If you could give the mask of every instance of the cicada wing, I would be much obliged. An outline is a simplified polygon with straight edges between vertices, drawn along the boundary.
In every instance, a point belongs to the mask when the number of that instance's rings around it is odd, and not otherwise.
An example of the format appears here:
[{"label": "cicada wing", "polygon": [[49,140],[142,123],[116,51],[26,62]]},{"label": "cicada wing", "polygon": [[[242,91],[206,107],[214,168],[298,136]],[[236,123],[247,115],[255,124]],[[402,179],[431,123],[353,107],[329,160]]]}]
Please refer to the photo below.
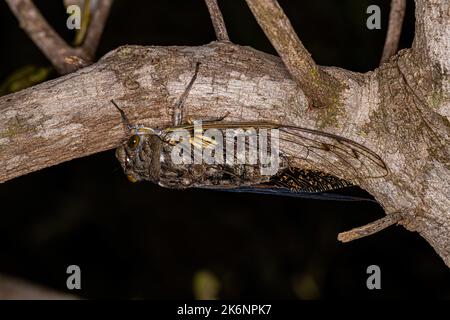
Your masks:
[{"label": "cicada wing", "polygon": [[274,195],[323,200],[346,201],[375,201],[371,199],[361,197],[345,195],[332,192],[338,189],[348,188],[353,186],[351,183],[328,174],[322,172],[292,168],[288,168],[271,177],[270,181],[259,184],[233,187],[209,186],[205,189],[212,189],[222,191],[242,193],[253,193]]},{"label": "cicada wing", "polygon": [[266,186],[253,186],[251,187],[221,188],[213,187],[202,187],[199,189],[204,189],[237,193],[251,193],[271,195],[278,196],[293,197],[298,198],[318,200],[335,201],[364,201],[377,203],[373,199],[361,197],[345,195],[337,193],[329,192],[318,192],[296,191],[287,188],[274,186],[270,187]]},{"label": "cicada wing", "polygon": [[320,164],[324,167],[324,171],[339,177],[344,176],[351,178],[377,178],[386,176],[388,172],[386,165],[378,155],[364,146],[352,140],[335,135],[323,132],[299,127],[289,126],[279,126],[280,150],[281,154],[292,160],[302,161],[306,164],[311,163],[315,165]]},{"label": "cicada wing", "polygon": [[[261,129],[269,129],[278,130],[279,147],[280,155],[288,160],[302,162],[298,165],[305,168],[317,168],[318,163],[322,166],[324,171],[333,175],[340,177],[344,176],[350,178],[377,178],[387,176],[388,170],[382,159],[375,153],[363,145],[347,138],[321,131],[294,126],[288,126],[271,123],[261,122],[247,122],[243,123],[235,122],[219,122],[217,123],[206,123],[201,126],[205,129],[235,130],[236,134],[235,138],[244,135],[246,139],[246,148],[256,147],[248,144],[256,140],[251,137],[259,136]],[[209,139],[202,138],[200,132],[195,132],[194,125],[188,125],[178,128],[168,128],[167,133],[180,129],[188,130],[192,135],[191,143],[199,145],[208,148],[214,146],[214,142]],[[257,143],[256,148],[261,147]]]}]

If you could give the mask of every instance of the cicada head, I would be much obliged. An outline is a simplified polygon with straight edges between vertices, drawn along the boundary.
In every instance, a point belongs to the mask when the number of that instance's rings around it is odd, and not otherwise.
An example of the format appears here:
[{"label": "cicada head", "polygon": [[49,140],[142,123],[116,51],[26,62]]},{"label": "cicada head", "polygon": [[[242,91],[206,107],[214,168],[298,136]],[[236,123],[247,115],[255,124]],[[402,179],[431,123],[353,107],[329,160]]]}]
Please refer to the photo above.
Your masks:
[{"label": "cicada head", "polygon": [[133,134],[129,139],[116,149],[116,157],[119,161],[126,175],[131,182],[135,182],[143,180],[151,181],[155,183],[159,183],[160,173],[160,167],[161,141],[159,137],[153,134]]}]

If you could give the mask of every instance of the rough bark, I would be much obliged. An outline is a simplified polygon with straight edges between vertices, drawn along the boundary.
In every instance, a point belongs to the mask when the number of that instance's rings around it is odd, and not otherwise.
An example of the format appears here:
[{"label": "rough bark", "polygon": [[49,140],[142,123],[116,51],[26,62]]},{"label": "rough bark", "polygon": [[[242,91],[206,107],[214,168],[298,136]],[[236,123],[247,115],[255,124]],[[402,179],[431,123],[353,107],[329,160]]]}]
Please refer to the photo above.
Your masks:
[{"label": "rough bark", "polygon": [[[389,175],[383,178],[371,179],[351,179],[376,197],[387,213],[401,215],[400,225],[425,237],[450,268],[450,221],[449,112],[450,106],[449,63],[448,59],[450,32],[448,24],[450,14],[448,2],[418,0],[416,4],[417,32],[412,49],[403,50],[378,69],[364,74],[355,73],[340,69],[319,67],[321,72],[335,79],[343,89],[339,99],[329,109],[309,108],[301,87],[293,80],[280,59],[249,48],[226,43],[214,43],[200,47],[122,47],[108,54],[97,63],[67,76],[0,98],[0,182],[6,181],[15,177],[72,159],[113,148],[125,138],[125,131],[119,113],[109,101],[113,98],[127,114],[131,122],[156,127],[163,127],[171,123],[173,107],[191,78],[196,62],[202,63],[196,82],[186,100],[187,114],[190,118],[214,118],[228,114],[228,121],[246,121],[265,120],[322,130],[357,141],[380,155],[389,168]],[[342,168],[342,178],[349,178],[348,168]],[[318,169],[327,170],[319,159],[315,165]]]},{"label": "rough bark", "polygon": [[228,34],[223,17],[218,4],[217,0],[205,0],[211,19],[215,32],[217,40],[220,41],[230,41]]}]

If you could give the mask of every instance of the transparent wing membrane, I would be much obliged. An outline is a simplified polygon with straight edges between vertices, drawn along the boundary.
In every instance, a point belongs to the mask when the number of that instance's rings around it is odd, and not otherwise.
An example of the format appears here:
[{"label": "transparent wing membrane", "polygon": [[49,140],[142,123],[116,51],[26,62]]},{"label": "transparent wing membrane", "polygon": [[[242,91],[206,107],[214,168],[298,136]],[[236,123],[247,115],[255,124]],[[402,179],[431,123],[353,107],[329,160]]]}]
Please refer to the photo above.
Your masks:
[{"label": "transparent wing membrane", "polygon": [[[242,134],[249,138],[248,131],[250,128],[263,129],[279,129],[280,150],[280,154],[288,159],[305,161],[311,163],[323,163],[332,174],[339,176],[345,171],[348,175],[350,171],[350,178],[380,178],[388,175],[388,170],[382,159],[375,153],[366,147],[352,140],[332,134],[324,132],[300,127],[290,126],[284,126],[276,124],[260,122],[238,123],[229,123],[220,122],[216,123],[207,123],[202,125],[204,130],[215,128],[223,130],[228,129],[243,129]],[[203,138],[196,132],[193,136],[192,143],[208,148],[214,145],[214,140]],[[195,126],[191,125],[176,127],[183,128],[193,132]],[[177,128],[167,128],[166,133],[171,132]]]}]

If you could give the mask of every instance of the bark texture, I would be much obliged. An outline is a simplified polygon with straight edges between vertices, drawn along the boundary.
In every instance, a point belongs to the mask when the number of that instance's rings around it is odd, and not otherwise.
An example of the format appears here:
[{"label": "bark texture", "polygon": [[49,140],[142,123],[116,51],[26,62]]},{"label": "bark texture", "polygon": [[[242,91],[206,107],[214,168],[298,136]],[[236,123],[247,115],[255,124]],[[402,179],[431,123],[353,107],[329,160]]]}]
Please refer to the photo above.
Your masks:
[{"label": "bark texture", "polygon": [[[320,72],[333,78],[342,90],[335,103],[326,108],[310,108],[300,85],[293,80],[279,58],[249,48],[226,43],[213,43],[199,47],[149,47],[127,46],[119,48],[108,54],[95,64],[55,80],[0,98],[0,182],[65,161],[116,147],[126,136],[120,115],[109,100],[114,99],[126,113],[132,123],[140,123],[154,127],[163,127],[171,124],[173,108],[191,78],[197,62],[202,62],[197,79],[186,101],[186,117],[201,119],[220,117],[228,113],[227,121],[269,121],[311,128],[343,136],[358,142],[380,155],[388,167],[389,173],[385,178],[367,179],[351,178],[353,182],[370,192],[384,208],[386,213],[400,215],[400,224],[424,237],[450,268],[450,174],[449,157],[450,127],[449,123],[450,107],[449,57],[450,47],[450,10],[448,1],[434,1],[417,0],[416,5],[417,28],[413,48],[402,51],[374,71],[362,74],[335,68],[318,67]],[[318,159],[314,167],[326,171],[326,166]],[[342,168],[341,178],[349,178],[348,168]]]}]

